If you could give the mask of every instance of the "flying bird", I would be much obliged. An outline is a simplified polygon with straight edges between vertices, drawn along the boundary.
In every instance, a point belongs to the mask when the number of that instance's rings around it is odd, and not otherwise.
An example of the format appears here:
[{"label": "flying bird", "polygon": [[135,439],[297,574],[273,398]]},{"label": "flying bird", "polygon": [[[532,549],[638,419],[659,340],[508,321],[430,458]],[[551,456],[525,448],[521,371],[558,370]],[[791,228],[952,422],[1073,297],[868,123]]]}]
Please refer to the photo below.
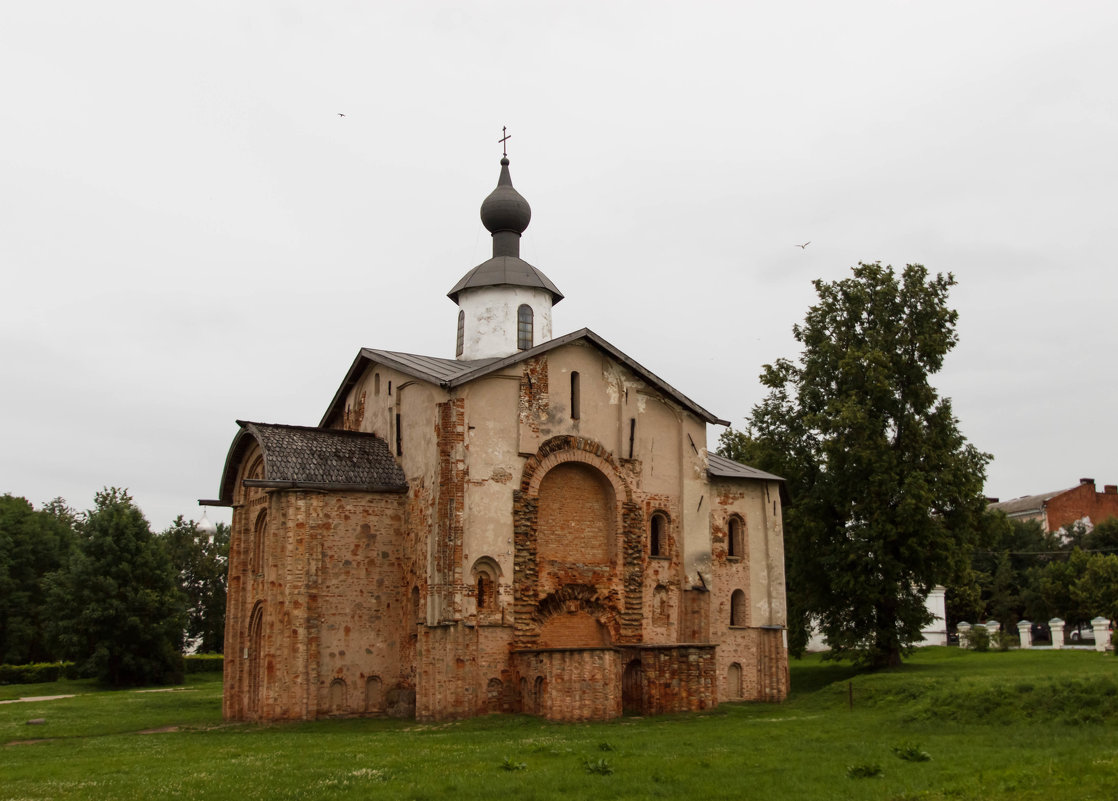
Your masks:
[{"label": "flying bird", "polygon": [[806,247],[812,242],[808,241],[802,244],[797,244],[793,245],[796,247],[800,247],[802,249],[806,249]]},{"label": "flying bird", "polygon": [[341,117],[345,117],[346,115],[343,113],[338,113],[337,116]]}]

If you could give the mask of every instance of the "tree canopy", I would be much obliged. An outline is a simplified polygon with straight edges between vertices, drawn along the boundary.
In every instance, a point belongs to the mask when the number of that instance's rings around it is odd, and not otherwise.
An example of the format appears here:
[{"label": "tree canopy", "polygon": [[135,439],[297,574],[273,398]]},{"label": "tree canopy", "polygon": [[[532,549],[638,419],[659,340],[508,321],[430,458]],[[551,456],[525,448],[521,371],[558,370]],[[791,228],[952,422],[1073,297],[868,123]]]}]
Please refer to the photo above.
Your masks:
[{"label": "tree canopy", "polygon": [[95,505],[80,524],[78,537],[65,568],[52,575],[49,596],[54,636],[61,655],[81,663],[83,671],[96,676],[102,681],[118,686],[172,681],[181,675],[180,647],[184,621],[184,605],[168,555],[161,541],[152,535],[146,519],[125,490],[109,487],[95,496]]},{"label": "tree canopy", "polygon": [[784,519],[793,641],[802,645],[809,618],[822,631],[834,655],[854,657],[873,666],[897,664],[929,620],[923,600],[935,584],[946,584],[967,566],[968,545],[976,539],[984,503],[982,492],[988,456],[969,445],[960,431],[949,400],[940,396],[930,381],[956,343],[957,313],[946,304],[953,276],[931,275],[921,265],[908,265],[899,276],[888,265],[860,263],[845,280],[813,282],[819,298],[792,332],[803,348],[798,360],[780,359],[764,368],[760,379],[770,394],[752,410],[746,431],[725,433],[721,452],[785,476],[792,501]]},{"label": "tree canopy", "polygon": [[219,653],[223,652],[226,599],[227,560],[229,544],[229,527],[223,523],[218,523],[213,538],[200,535],[193,520],[187,520],[180,514],[161,536],[168,550],[172,564],[178,575],[178,584],[186,599],[187,616],[185,633],[186,645],[205,653]]},{"label": "tree canopy", "polygon": [[51,660],[52,654],[45,635],[46,615],[46,595],[45,576],[59,568],[68,556],[73,534],[73,515],[60,500],[53,501],[47,508],[36,511],[26,499],[6,494],[0,497],[0,664],[9,663],[15,664]]}]

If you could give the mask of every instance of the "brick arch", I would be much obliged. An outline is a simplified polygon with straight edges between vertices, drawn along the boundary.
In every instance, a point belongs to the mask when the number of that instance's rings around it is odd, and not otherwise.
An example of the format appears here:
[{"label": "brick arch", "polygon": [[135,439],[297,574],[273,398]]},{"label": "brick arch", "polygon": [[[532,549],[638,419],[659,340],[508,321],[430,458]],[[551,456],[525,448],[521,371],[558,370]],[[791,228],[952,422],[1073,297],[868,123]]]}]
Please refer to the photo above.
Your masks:
[{"label": "brick arch", "polygon": [[541,630],[548,621],[560,615],[575,614],[587,614],[606,631],[612,641],[616,641],[620,633],[618,617],[612,608],[598,594],[594,587],[583,584],[567,584],[540,600],[535,609],[532,618],[536,631]]},{"label": "brick arch", "polygon": [[540,624],[536,617],[538,606],[547,590],[542,586],[539,571],[539,544],[537,536],[540,508],[540,486],[543,479],[554,468],[567,463],[582,464],[596,472],[612,487],[616,509],[616,557],[624,575],[619,597],[610,596],[611,624],[608,629],[613,641],[618,644],[640,642],[642,634],[644,514],[639,503],[634,502],[632,489],[623,477],[616,459],[599,443],[585,438],[564,435],[548,439],[524,464],[520,484],[513,494],[515,554],[513,578],[515,641],[517,647],[532,648],[539,642]]},{"label": "brick arch", "polygon": [[609,451],[598,442],[584,438],[565,435],[551,438],[544,442],[536,453],[527,459],[523,468],[520,491],[537,498],[542,479],[554,467],[567,462],[579,462],[595,467],[613,486],[615,496],[619,502],[633,503],[632,489],[622,477],[617,462]]}]

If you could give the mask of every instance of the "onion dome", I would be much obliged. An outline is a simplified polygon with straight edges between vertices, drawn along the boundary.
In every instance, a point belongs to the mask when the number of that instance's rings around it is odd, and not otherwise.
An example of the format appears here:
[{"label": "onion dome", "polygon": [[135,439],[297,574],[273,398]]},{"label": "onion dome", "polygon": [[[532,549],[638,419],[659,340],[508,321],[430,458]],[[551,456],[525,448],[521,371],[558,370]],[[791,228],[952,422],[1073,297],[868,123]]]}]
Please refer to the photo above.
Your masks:
[{"label": "onion dome", "polygon": [[201,520],[195,524],[195,530],[197,534],[212,539],[216,535],[217,529],[216,524],[209,520],[204,509]]},{"label": "onion dome", "polygon": [[532,218],[530,204],[512,185],[508,157],[503,157],[500,162],[501,168],[498,185],[482,203],[480,212],[483,225],[491,232],[493,241],[493,257],[474,268],[461,278],[447,296],[457,304],[461,293],[466,290],[495,286],[521,287],[545,290],[555,304],[564,298],[562,294],[541,270],[520,259],[520,238]]},{"label": "onion dome", "polygon": [[498,185],[482,203],[480,213],[483,224],[493,235],[502,232],[512,232],[519,236],[528,226],[531,219],[531,208],[526,199],[513,187],[509,170],[509,161],[506,156],[500,160],[501,168]]}]

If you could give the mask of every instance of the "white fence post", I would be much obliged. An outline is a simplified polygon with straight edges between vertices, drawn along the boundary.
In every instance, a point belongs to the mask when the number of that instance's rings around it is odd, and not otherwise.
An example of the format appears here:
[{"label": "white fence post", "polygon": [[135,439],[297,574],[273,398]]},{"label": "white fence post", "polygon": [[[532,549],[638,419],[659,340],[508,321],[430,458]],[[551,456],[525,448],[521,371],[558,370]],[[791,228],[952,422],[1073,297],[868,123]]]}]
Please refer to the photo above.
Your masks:
[{"label": "white fence post", "polygon": [[1020,646],[1023,649],[1030,649],[1032,644],[1031,639],[1031,622],[1027,620],[1022,620],[1018,622],[1017,627],[1019,632]]},{"label": "white fence post", "polygon": [[1051,630],[1052,646],[1053,649],[1062,649],[1064,644],[1064,631],[1065,621],[1059,618],[1054,618],[1049,621],[1050,632]]},{"label": "white fence post", "polygon": [[965,621],[960,621],[957,625],[957,631],[959,638],[959,647],[964,648],[969,647],[968,635],[972,627],[970,623]]},{"label": "white fence post", "polygon": [[1109,620],[1100,616],[1091,620],[1093,630],[1095,639],[1095,650],[1101,652],[1105,652],[1110,644]]}]

